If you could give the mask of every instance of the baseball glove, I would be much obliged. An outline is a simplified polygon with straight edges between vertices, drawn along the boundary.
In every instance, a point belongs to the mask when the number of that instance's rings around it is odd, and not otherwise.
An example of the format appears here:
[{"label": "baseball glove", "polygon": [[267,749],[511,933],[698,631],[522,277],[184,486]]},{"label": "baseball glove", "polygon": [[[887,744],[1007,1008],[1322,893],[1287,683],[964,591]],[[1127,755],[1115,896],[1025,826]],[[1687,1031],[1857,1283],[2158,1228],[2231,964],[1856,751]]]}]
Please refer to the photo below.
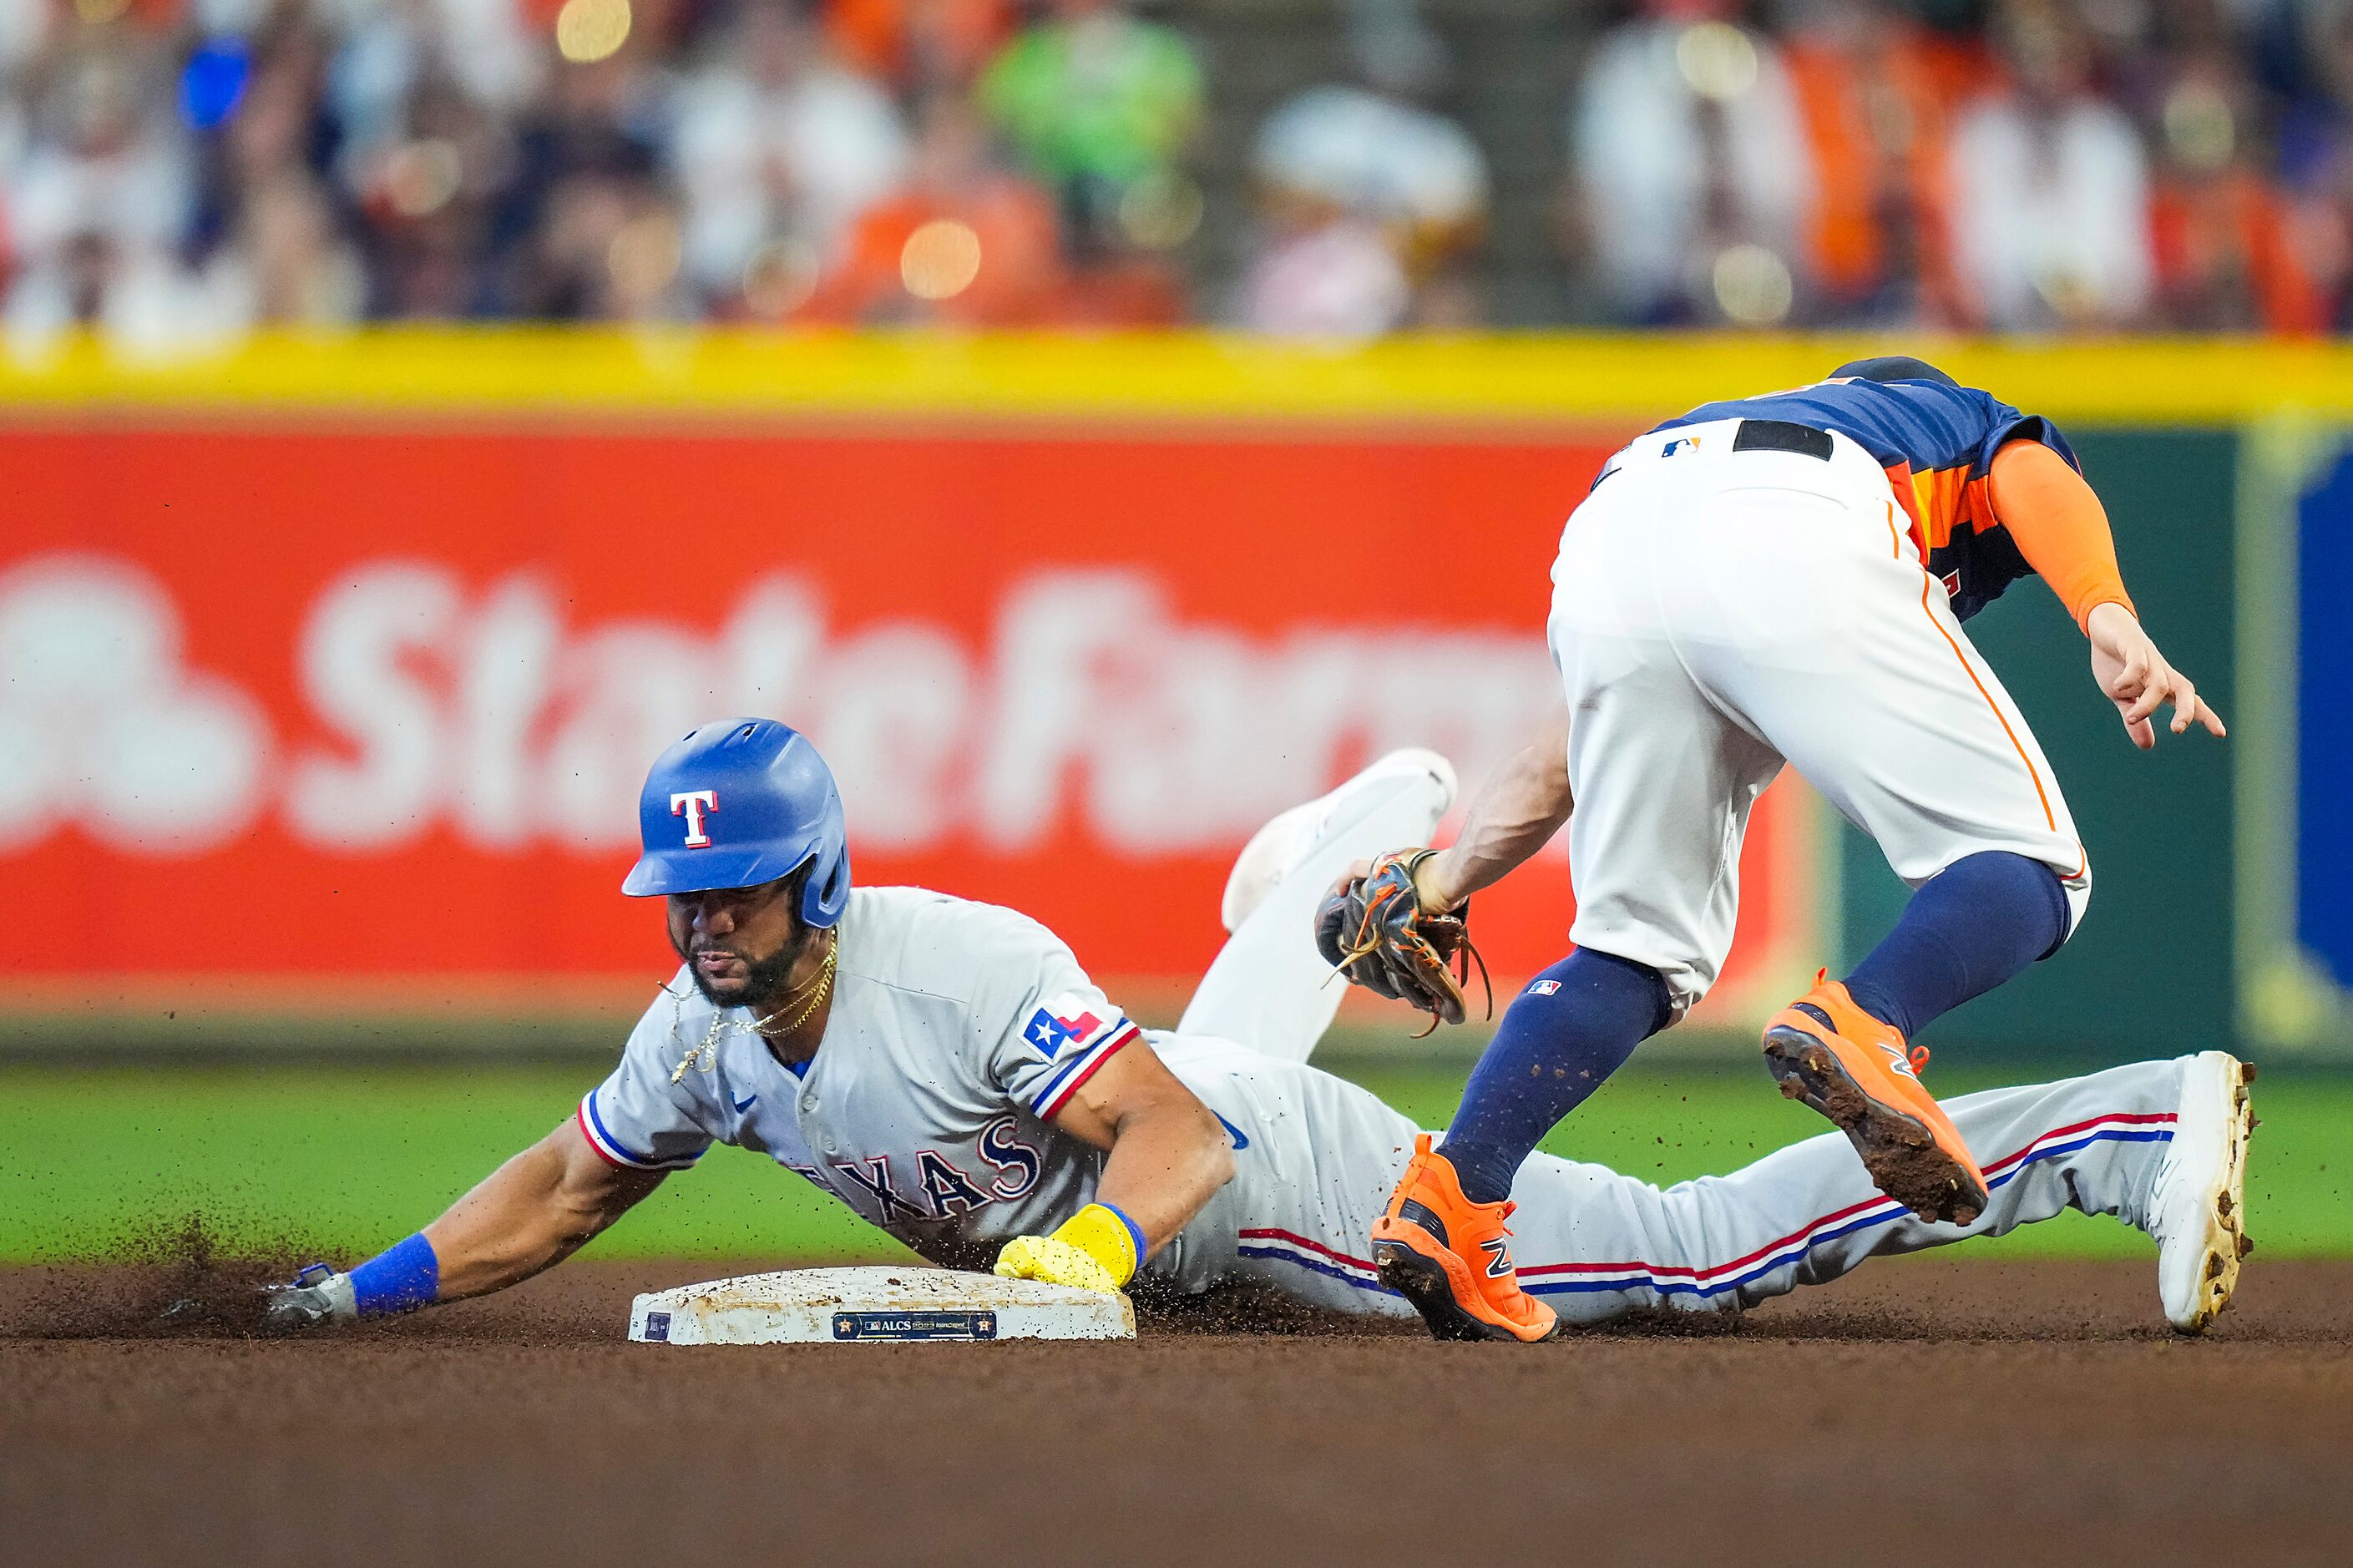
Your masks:
[{"label": "baseball glove", "polygon": [[1472,963],[1477,963],[1492,1017],[1492,991],[1483,963],[1467,935],[1468,904],[1450,914],[1432,914],[1423,910],[1412,879],[1416,866],[1437,851],[1425,848],[1382,855],[1374,861],[1368,875],[1326,896],[1317,912],[1316,939],[1322,956],[1350,981],[1388,998],[1403,1000],[1433,1016],[1426,1036],[1440,1023],[1460,1024],[1466,1018],[1466,985]]}]

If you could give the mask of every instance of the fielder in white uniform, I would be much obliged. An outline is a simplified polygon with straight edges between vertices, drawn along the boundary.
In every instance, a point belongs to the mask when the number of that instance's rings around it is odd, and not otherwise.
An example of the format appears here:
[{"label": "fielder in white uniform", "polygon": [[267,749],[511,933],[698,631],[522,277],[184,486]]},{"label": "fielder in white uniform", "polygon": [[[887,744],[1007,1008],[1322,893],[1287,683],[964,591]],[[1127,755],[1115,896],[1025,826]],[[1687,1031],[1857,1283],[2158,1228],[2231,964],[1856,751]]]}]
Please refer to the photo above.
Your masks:
[{"label": "fielder in white uniform", "polygon": [[[1183,1220],[1109,1265],[1185,1293],[1251,1279],[1323,1309],[1405,1318],[1413,1309],[1377,1282],[1362,1242],[1406,1164],[1418,1130],[1367,1091],[1307,1065],[1343,992],[1315,951],[1307,916],[1337,870],[1377,846],[1427,835],[1453,798],[1452,770],[1432,752],[1398,752],[1263,830],[1238,865],[1226,908],[1233,931],[1175,1032],[1138,1029],[1049,930],[1016,911],[911,888],[846,889],[824,963],[831,987],[820,1041],[799,1061],[779,1056],[748,1008],[715,1005],[690,963],[654,998],[611,1076],[583,1098],[575,1115],[417,1236],[346,1275],[311,1275],[278,1304],[283,1323],[373,1314],[501,1288],[557,1260],[716,1142],[761,1152],[935,1262],[1083,1283],[1092,1263],[1038,1247],[1060,1234],[1106,1246],[1083,1227],[1128,1128],[1116,1106],[1081,1110],[1113,1063],[1161,1063],[1200,1105],[1207,1148],[1171,1161],[1163,1195],[1127,1181],[1121,1206]],[[2158,1237],[2164,1308],[2177,1325],[2203,1321],[2195,1272],[2225,1206],[2234,1226],[2247,1111],[2237,1062],[2212,1053],[1957,1100],[1952,1110],[1988,1160],[1992,1203],[1968,1227],[1924,1224],[1880,1194],[1836,1133],[1785,1149],[1737,1173],[1660,1188],[1601,1167],[1538,1155],[1520,1173],[1520,1277],[1573,1321],[1594,1322],[1644,1306],[1732,1310],[1844,1272],[1864,1258],[1998,1233],[2072,1207],[2112,1215]],[[716,834],[690,810],[664,831]]]},{"label": "fielder in white uniform", "polygon": [[1529,1152],[1648,1037],[1676,1023],[1713,985],[1734,940],[1741,843],[1754,803],[1787,763],[1867,834],[1915,892],[1894,927],[1840,980],[1827,974],[1767,1022],[1762,1050],[1779,1088],[1842,1130],[1875,1187],[1925,1221],[1966,1225],[1997,1210],[1995,1165],[2018,1152],[2005,1132],[1987,1143],[1920,1083],[1922,1027],[2059,952],[2082,920],[2091,887],[2090,860],[2042,749],[1961,624],[2022,576],[2041,574],[2084,631],[2093,677],[2137,746],[2156,744],[2155,713],[2170,701],[2172,733],[2225,726],[2143,627],[2125,589],[2106,511],[2055,426],[1914,359],[1855,362],[1814,386],[1703,405],[1631,442],[1609,460],[1562,531],[1547,632],[1564,698],[1536,734],[1486,783],[1446,849],[1389,847],[1334,889],[1343,920],[1362,904],[1344,955],[1357,979],[1365,955],[1418,954],[1411,919],[1449,916],[1566,827],[1577,903],[1569,952],[1514,999],[1467,1084],[1441,1150],[1420,1151],[1366,1238],[1373,1260],[1441,1335],[1535,1342],[1558,1326],[1546,1301],[1515,1287],[1502,1222]]}]

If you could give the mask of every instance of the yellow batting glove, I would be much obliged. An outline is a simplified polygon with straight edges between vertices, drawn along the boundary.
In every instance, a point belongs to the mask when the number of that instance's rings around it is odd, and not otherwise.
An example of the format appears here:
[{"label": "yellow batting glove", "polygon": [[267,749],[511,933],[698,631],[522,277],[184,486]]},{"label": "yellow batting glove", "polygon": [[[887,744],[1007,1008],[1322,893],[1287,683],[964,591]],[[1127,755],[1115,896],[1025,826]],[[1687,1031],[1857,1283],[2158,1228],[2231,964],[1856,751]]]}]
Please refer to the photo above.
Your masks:
[{"label": "yellow batting glove", "polygon": [[1048,1237],[1018,1237],[1003,1247],[993,1271],[1002,1278],[1031,1279],[1065,1286],[1116,1293],[1133,1278],[1143,1258],[1144,1242],[1140,1229],[1115,1207],[1092,1203]]}]

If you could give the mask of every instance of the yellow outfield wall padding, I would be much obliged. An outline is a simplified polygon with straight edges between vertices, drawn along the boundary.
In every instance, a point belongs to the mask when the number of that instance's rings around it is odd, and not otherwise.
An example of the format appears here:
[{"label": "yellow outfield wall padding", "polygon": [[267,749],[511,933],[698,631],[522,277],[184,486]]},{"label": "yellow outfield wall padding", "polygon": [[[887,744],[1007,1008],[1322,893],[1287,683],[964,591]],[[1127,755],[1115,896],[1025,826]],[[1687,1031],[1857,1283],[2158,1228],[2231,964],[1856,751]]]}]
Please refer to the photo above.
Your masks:
[{"label": "yellow outfield wall padding", "polygon": [[209,354],[144,360],[83,337],[0,357],[0,411],[39,416],[77,409],[347,412],[491,409],[717,415],[1176,421],[1358,420],[1495,424],[1621,423],[1662,417],[1703,401],[1803,384],[1852,357],[1913,352],[2022,407],[2063,419],[2134,424],[2230,424],[2284,411],[2353,417],[2353,344],[2226,340],[1968,341],[1889,337],[1757,337],[1614,333],[1398,337],[1355,348],[1304,345],[1211,332],[1047,336],[502,327],[379,328],[334,336],[267,333]]}]

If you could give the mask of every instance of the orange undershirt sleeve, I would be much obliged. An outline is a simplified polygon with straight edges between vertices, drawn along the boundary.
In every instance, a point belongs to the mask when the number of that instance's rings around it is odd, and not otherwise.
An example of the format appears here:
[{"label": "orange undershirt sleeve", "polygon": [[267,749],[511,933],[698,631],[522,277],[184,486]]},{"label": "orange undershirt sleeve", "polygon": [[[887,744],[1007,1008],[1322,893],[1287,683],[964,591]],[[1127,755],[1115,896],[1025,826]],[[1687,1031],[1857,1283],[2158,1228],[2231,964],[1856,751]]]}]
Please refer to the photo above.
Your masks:
[{"label": "orange undershirt sleeve", "polygon": [[2097,605],[2113,602],[2135,609],[2121,580],[2109,519],[2091,486],[2055,451],[2038,441],[2021,438],[2006,444],[1997,454],[1989,474],[1989,495],[1998,523],[2006,528],[2028,564],[2051,585],[2081,628]]}]

